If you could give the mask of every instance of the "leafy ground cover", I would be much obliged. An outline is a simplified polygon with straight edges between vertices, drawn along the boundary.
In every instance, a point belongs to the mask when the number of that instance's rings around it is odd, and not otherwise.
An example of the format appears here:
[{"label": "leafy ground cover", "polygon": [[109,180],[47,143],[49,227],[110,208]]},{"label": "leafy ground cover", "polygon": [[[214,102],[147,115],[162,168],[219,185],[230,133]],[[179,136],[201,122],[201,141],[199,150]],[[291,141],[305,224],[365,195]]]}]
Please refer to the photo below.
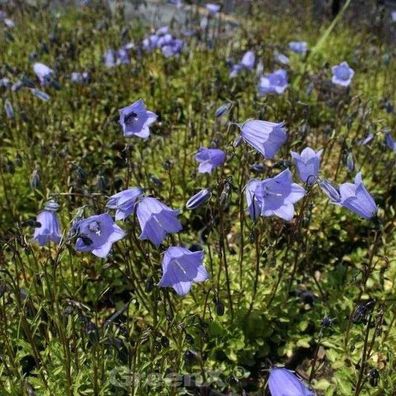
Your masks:
[{"label": "leafy ground cover", "polygon": [[[1,16],[0,65],[1,81],[0,146],[0,246],[0,395],[94,395],[269,394],[268,378],[274,367],[286,367],[317,395],[395,395],[396,178],[394,93],[396,71],[393,46],[370,24],[355,24],[348,16],[348,2],[333,22],[311,20],[308,6],[271,14],[259,3],[241,18],[227,16],[212,8],[189,6],[185,26],[173,22],[166,33],[159,25],[147,26],[136,16],[125,15],[121,1],[111,12],[97,1],[70,7],[52,7],[50,3],[5,5]],[[204,158],[207,173],[201,173],[196,155],[199,148],[218,148],[226,157],[218,159]],[[108,205],[110,197],[133,186],[143,189],[136,200]],[[297,155],[308,147],[321,154],[307,171]],[[334,81],[332,67],[346,62],[354,73],[339,76],[344,86]],[[143,128],[144,109],[127,108],[140,99],[156,116]],[[294,382],[281,376],[282,384],[271,387],[272,396],[281,395]],[[154,209],[152,197],[178,213]],[[183,255],[165,267],[164,260],[174,251]],[[129,215],[113,223],[117,207]],[[291,41],[307,42],[307,50],[290,46]],[[263,120],[280,124],[256,124],[249,120]],[[115,235],[110,251],[102,246],[111,239]],[[294,179],[279,182],[278,174]]]}]

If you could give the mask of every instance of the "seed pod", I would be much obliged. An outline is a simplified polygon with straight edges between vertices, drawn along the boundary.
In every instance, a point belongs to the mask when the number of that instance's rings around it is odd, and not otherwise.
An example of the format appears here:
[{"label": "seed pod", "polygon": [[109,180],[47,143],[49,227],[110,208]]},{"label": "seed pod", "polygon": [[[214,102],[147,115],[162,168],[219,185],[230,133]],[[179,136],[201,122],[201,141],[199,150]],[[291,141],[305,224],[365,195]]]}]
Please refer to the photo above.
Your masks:
[{"label": "seed pod", "polygon": [[223,316],[225,311],[225,308],[223,303],[219,300],[217,300],[216,305],[216,312],[218,316]]},{"label": "seed pod", "polygon": [[189,199],[186,204],[186,208],[189,209],[193,209],[197,208],[201,206],[209,200],[211,196],[211,193],[210,189],[203,189]]},{"label": "seed pod", "polygon": [[161,344],[164,348],[168,348],[170,343],[169,344],[169,340],[166,336],[162,336],[161,339]]},{"label": "seed pod", "polygon": [[379,373],[377,369],[373,368],[368,372],[369,382],[372,387],[376,387],[378,385],[379,379],[380,378]]},{"label": "seed pod", "polygon": [[149,277],[146,281],[145,287],[145,291],[148,293],[149,293],[153,290],[154,286],[154,282],[152,278],[153,277]]},{"label": "seed pod", "polygon": [[191,335],[187,333],[185,336],[187,342],[191,345],[194,343],[194,339]]},{"label": "seed pod", "polygon": [[6,99],[4,104],[4,108],[8,119],[14,118],[14,110],[12,105],[8,99]]},{"label": "seed pod", "polygon": [[232,106],[232,104],[230,103],[226,103],[222,105],[216,110],[215,115],[216,118],[220,118],[221,117],[229,112]]},{"label": "seed pod", "polygon": [[39,188],[40,184],[40,175],[38,170],[34,170],[31,176],[30,183],[30,185],[32,189],[36,189]]},{"label": "seed pod", "polygon": [[351,319],[354,324],[365,323],[366,321],[367,316],[371,313],[374,308],[376,301],[372,299],[369,300],[360,302],[355,309]]},{"label": "seed pod", "polygon": [[321,324],[321,326],[324,328],[330,328],[328,327],[332,326],[334,320],[326,316],[322,319]]},{"label": "seed pod", "polygon": [[50,97],[49,95],[42,91],[34,88],[35,89],[31,89],[32,94],[43,101],[49,101]]}]

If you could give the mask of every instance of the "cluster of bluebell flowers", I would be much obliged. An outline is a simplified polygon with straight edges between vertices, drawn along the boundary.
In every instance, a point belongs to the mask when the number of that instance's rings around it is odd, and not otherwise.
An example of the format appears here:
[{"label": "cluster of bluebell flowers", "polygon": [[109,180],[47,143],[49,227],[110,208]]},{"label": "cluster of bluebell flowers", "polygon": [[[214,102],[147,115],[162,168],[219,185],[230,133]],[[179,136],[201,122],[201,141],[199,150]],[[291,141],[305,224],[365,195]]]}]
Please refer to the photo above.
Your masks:
[{"label": "cluster of bluebell flowers", "polygon": [[247,71],[251,71],[254,69],[256,57],[254,51],[250,50],[243,55],[243,56],[240,62],[237,63],[232,66],[230,73],[230,77],[233,78],[235,77],[243,71],[245,70]]},{"label": "cluster of bluebell flowers", "polygon": [[262,76],[258,84],[258,92],[261,97],[267,94],[283,94],[286,89],[287,89],[288,85],[287,74],[286,70],[280,69],[272,73]]},{"label": "cluster of bluebell flowers", "polygon": [[182,51],[185,44],[183,40],[176,38],[169,32],[169,27],[165,26],[159,29],[153,34],[143,40],[142,46],[145,51],[150,52],[156,49],[160,49],[162,53],[166,58],[171,57],[179,55]]},{"label": "cluster of bluebell flowers", "polygon": [[123,46],[117,50],[111,49],[107,49],[104,54],[103,59],[104,64],[107,68],[111,68],[120,65],[130,64],[130,53],[133,48],[134,48],[134,44],[132,43],[128,43]]}]

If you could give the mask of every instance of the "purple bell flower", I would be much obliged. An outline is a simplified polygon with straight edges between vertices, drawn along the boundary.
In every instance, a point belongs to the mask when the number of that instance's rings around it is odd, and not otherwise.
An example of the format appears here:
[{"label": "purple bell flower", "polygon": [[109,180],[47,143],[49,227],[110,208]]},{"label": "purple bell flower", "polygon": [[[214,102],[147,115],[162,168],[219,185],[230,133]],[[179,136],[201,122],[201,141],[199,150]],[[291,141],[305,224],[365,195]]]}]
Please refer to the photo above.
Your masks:
[{"label": "purple bell flower", "polygon": [[174,210],[152,197],[145,197],[138,203],[136,213],[142,232],[139,238],[143,240],[149,239],[157,248],[162,243],[168,233],[176,233],[182,230],[182,226],[177,218],[178,214],[178,211]]},{"label": "purple bell flower", "polygon": [[289,63],[289,58],[285,55],[281,53],[277,52],[275,52],[274,55],[275,60],[279,63],[283,65],[288,65]]},{"label": "purple bell flower", "polygon": [[387,132],[385,135],[385,142],[387,147],[393,151],[396,152],[396,142],[393,138],[391,134],[392,133]]},{"label": "purple bell flower", "polygon": [[354,75],[354,71],[349,66],[347,62],[343,62],[340,64],[332,67],[332,71],[333,75],[332,78],[332,82],[337,85],[340,85],[345,87],[349,86],[351,82]]},{"label": "purple bell flower", "polygon": [[44,64],[40,63],[35,63],[33,66],[34,73],[35,73],[40,82],[40,84],[44,86],[49,84],[51,82],[54,72],[53,70]]},{"label": "purple bell flower", "polygon": [[165,26],[159,29],[153,34],[143,40],[142,44],[144,51],[150,52],[156,49],[161,49],[164,56],[168,58],[179,55],[182,51],[185,44],[183,40],[174,38],[169,32],[169,27]]},{"label": "purple bell flower", "polygon": [[253,70],[253,69],[255,65],[255,55],[254,51],[250,50],[243,55],[243,56],[240,62],[236,64],[233,65],[230,72],[230,78],[234,78],[235,77],[243,70],[249,70],[249,71]]},{"label": "purple bell flower", "polygon": [[251,51],[248,51],[244,54],[240,63],[243,67],[249,70],[253,70],[255,63],[255,55],[254,51],[250,50]]},{"label": "purple bell flower", "polygon": [[111,68],[115,66],[116,64],[116,52],[112,49],[107,49],[103,57],[103,59],[104,63],[107,68]]},{"label": "purple bell flower", "polygon": [[279,70],[261,77],[258,86],[258,92],[260,96],[264,96],[264,95],[273,93],[276,94],[283,94],[288,86],[287,76],[287,72],[283,69],[279,69]]},{"label": "purple bell flower", "polygon": [[286,142],[287,138],[286,129],[283,122],[277,123],[259,120],[247,120],[241,127],[241,136],[243,140],[262,154],[265,158],[269,159],[273,158],[282,145]]},{"label": "purple bell flower", "polygon": [[156,43],[157,48],[159,48],[165,45],[172,43],[173,38],[171,34],[169,33],[164,34],[162,35],[159,33],[155,34],[157,35],[158,39]]},{"label": "purple bell flower", "polygon": [[339,186],[339,190],[341,198],[340,205],[350,210],[354,213],[366,219],[370,219],[374,217],[378,210],[374,200],[365,187],[363,183],[361,174],[360,172],[355,176],[354,183],[344,183]]},{"label": "purple bell flower", "polygon": [[294,52],[300,54],[305,55],[308,49],[308,46],[306,42],[304,41],[290,41],[288,45],[289,49]]},{"label": "purple bell flower", "polygon": [[292,181],[292,174],[288,168],[276,176],[262,181],[254,180],[247,184],[246,191],[246,196],[249,213],[254,220],[257,216],[257,212],[264,217],[275,216],[279,217],[287,221],[291,221],[294,215],[294,204],[305,196],[305,189]]},{"label": "purple bell flower", "polygon": [[149,137],[150,133],[149,126],[155,122],[157,118],[156,114],[146,109],[144,102],[141,98],[139,100],[128,106],[119,110],[120,114],[120,123],[122,127],[124,136],[129,137],[133,136],[137,136],[145,139]]},{"label": "purple bell flower", "polygon": [[120,192],[110,197],[105,207],[112,209],[116,209],[115,220],[123,220],[125,219],[134,212],[135,208],[138,198],[143,195],[143,190],[138,187],[134,187]]},{"label": "purple bell flower", "polygon": [[232,65],[231,70],[229,76],[231,78],[235,78],[243,69],[243,67],[240,63]]},{"label": "purple bell flower", "polygon": [[152,35],[147,38],[143,39],[142,44],[143,49],[147,52],[150,52],[157,48],[157,45],[159,38],[156,34]]},{"label": "purple bell flower", "polygon": [[315,151],[308,147],[299,154],[295,152],[291,151],[291,155],[296,165],[300,179],[305,183],[312,185],[315,181],[318,175],[320,166],[320,158],[323,150]]},{"label": "purple bell flower", "polygon": [[130,62],[129,53],[127,49],[125,48],[121,48],[116,51],[116,61],[117,65],[125,64],[129,64]]},{"label": "purple bell flower", "polygon": [[156,31],[156,35],[160,37],[161,36],[165,35],[169,33],[169,28],[168,26],[164,26],[160,28]]},{"label": "purple bell flower", "polygon": [[162,266],[163,274],[158,286],[163,287],[172,287],[178,295],[183,296],[189,292],[193,283],[202,282],[208,279],[209,275],[203,264],[204,252],[202,251],[197,251],[193,252],[185,248],[176,246],[178,247],[170,247],[165,251]]},{"label": "purple bell flower", "polygon": [[271,396],[315,396],[315,393],[310,390],[294,373],[284,368],[272,368],[268,380],[268,385],[270,392]]},{"label": "purple bell flower", "polygon": [[369,133],[366,137],[358,142],[359,145],[366,145],[372,141],[374,137],[375,136],[371,133]]},{"label": "purple bell flower", "polygon": [[215,15],[220,11],[221,7],[220,5],[211,3],[207,3],[205,7],[209,12],[211,15]]},{"label": "purple bell flower", "polygon": [[211,173],[213,169],[220,166],[224,164],[225,160],[225,154],[223,150],[217,149],[204,148],[200,148],[194,158],[200,163],[198,170],[199,173]]},{"label": "purple bell flower", "polygon": [[8,28],[14,28],[16,26],[14,21],[13,20],[9,18],[5,18],[3,21],[4,25]]},{"label": "purple bell flower", "polygon": [[257,179],[253,179],[248,182],[248,183],[245,188],[245,193],[248,209],[249,214],[251,218],[255,221],[261,215],[261,211],[262,201],[256,195],[256,190],[258,186],[262,181]]},{"label": "purple bell flower", "polygon": [[10,80],[11,79],[9,79],[5,77],[0,79],[0,87],[3,88],[10,88],[12,84]]},{"label": "purple bell flower", "polygon": [[168,3],[174,5],[178,8],[180,8],[184,5],[183,0],[168,0]]},{"label": "purple bell flower", "polygon": [[75,248],[77,251],[88,252],[92,252],[96,257],[105,258],[110,251],[113,243],[121,239],[125,236],[125,232],[117,225],[114,222],[110,215],[104,214],[91,216],[86,219],[80,220],[74,227],[76,231],[78,238],[76,242]]},{"label": "purple bell flower", "polygon": [[72,72],[70,76],[71,82],[78,84],[88,83],[90,79],[89,73],[87,72]]},{"label": "purple bell flower", "polygon": [[178,39],[172,38],[170,41],[165,44],[164,43],[161,47],[162,54],[167,58],[174,57],[172,56],[177,56],[181,53],[184,46],[184,41],[180,39]]},{"label": "purple bell flower", "polygon": [[211,196],[211,192],[210,189],[203,189],[189,199],[186,204],[186,208],[192,210],[190,209],[195,209],[201,206],[209,200]]},{"label": "purple bell flower", "polygon": [[36,221],[40,224],[39,227],[35,228],[33,239],[35,241],[41,246],[43,246],[51,241],[55,242],[57,245],[61,239],[61,232],[59,220],[56,211],[58,210],[59,206],[55,201],[51,200],[45,205],[44,210],[40,212],[37,216]]}]

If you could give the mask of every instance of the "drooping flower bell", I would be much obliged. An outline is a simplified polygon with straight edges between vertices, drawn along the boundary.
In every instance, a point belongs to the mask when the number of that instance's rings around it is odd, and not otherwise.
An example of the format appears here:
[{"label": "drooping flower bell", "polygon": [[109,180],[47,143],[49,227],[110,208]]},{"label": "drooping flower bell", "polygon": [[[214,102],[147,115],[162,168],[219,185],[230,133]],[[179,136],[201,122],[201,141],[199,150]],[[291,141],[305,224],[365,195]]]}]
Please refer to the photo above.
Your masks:
[{"label": "drooping flower bell", "polygon": [[174,38],[172,36],[171,40],[161,46],[161,50],[163,55],[167,58],[177,56],[182,52],[184,45],[184,41],[180,39]]},{"label": "drooping flower bell", "polygon": [[211,173],[213,169],[220,166],[224,164],[225,158],[225,152],[219,149],[205,148],[200,148],[195,156],[195,158],[199,163],[198,173]]},{"label": "drooping flower bell", "polygon": [[261,97],[267,94],[283,94],[288,86],[287,76],[287,72],[283,69],[279,69],[279,70],[261,77],[258,86],[258,92]]},{"label": "drooping flower bell", "polygon": [[320,164],[320,159],[323,149],[316,152],[312,148],[307,147],[299,154],[296,152],[291,151],[291,155],[296,165],[300,179],[305,183],[309,185],[313,184],[317,178],[319,172]]},{"label": "drooping flower bell", "polygon": [[349,86],[351,82],[354,75],[354,70],[350,68],[347,62],[343,62],[338,65],[332,67],[332,74],[333,72],[332,80],[333,84],[339,85],[344,87]]},{"label": "drooping flower bell", "polygon": [[208,11],[209,11],[210,15],[215,15],[220,11],[221,7],[220,5],[212,3],[207,3],[205,6]]},{"label": "drooping flower bell", "polygon": [[34,72],[39,80],[41,85],[48,85],[51,81],[53,77],[54,71],[46,65],[42,63],[34,63],[33,68]]},{"label": "drooping flower bell", "polygon": [[365,138],[357,142],[358,145],[366,145],[371,142],[374,138],[374,135],[371,133],[369,133]]},{"label": "drooping flower bell", "polygon": [[161,49],[161,51],[166,58],[177,56],[181,53],[184,47],[185,43],[183,40],[176,38],[169,32],[169,28],[167,26],[163,26],[154,33],[147,37],[142,41],[142,47],[146,52],[150,52],[156,49]]},{"label": "drooping flower bell", "polygon": [[138,187],[133,187],[115,194],[110,197],[106,205],[107,208],[114,209],[116,210],[115,220],[123,220],[125,219],[134,212],[137,200],[143,193],[142,189]]},{"label": "drooping flower bell", "polygon": [[290,50],[298,54],[300,54],[305,55],[308,49],[308,44],[304,41],[293,41],[289,42],[288,46]]},{"label": "drooping flower bell", "polygon": [[139,238],[143,240],[149,239],[155,246],[159,246],[163,241],[168,233],[177,233],[183,228],[177,217],[178,215],[178,211],[172,209],[153,197],[144,197],[137,205],[136,211],[141,230],[141,234]]},{"label": "drooping flower bell", "polygon": [[374,200],[370,194],[367,190],[363,183],[361,174],[360,172],[355,176],[354,183],[344,183],[339,186],[339,190],[341,198],[340,205],[350,210],[354,213],[366,219],[370,219],[374,217],[378,210]]},{"label": "drooping flower bell", "polygon": [[286,129],[283,122],[277,123],[259,120],[247,120],[241,127],[241,136],[243,140],[263,155],[266,159],[272,159],[283,144],[286,142],[287,138]]},{"label": "drooping flower bell", "polygon": [[277,52],[275,52],[274,55],[275,60],[279,63],[283,65],[288,65],[289,63],[289,58],[285,55],[281,53]]},{"label": "drooping flower bell", "polygon": [[230,72],[230,78],[233,78],[237,76],[241,71],[246,70],[250,71],[253,70],[255,63],[255,55],[254,51],[250,50],[243,55],[243,56],[240,62],[233,65]]},{"label": "drooping flower bell", "polygon": [[116,224],[114,222],[110,215],[106,214],[90,216],[89,218],[78,221],[74,226],[75,231],[78,238],[75,245],[75,250],[83,252],[91,252],[98,257],[105,258],[111,250],[112,244],[120,240],[125,236],[125,232]]},{"label": "drooping flower bell", "polygon": [[251,179],[247,184],[245,188],[245,193],[248,209],[249,214],[252,219],[255,220],[261,215],[261,211],[262,203],[261,199],[256,196],[256,189],[260,182],[261,184],[261,180],[255,179]]},{"label": "drooping flower bell", "polygon": [[385,143],[388,148],[395,152],[396,152],[396,142],[394,138],[392,136],[390,132],[387,132],[385,135]]},{"label": "drooping flower bell", "polygon": [[268,385],[270,392],[271,396],[315,396],[315,393],[310,390],[293,372],[285,368],[271,368],[268,380]]},{"label": "drooping flower bell", "polygon": [[88,83],[90,79],[90,76],[88,72],[72,72],[70,76],[70,79],[72,83],[79,84]]},{"label": "drooping flower bell", "polygon": [[41,246],[45,245],[51,241],[57,244],[61,241],[61,232],[60,223],[56,212],[59,208],[59,204],[54,201],[55,200],[51,200],[44,206],[44,210],[40,212],[37,216],[36,220],[38,227],[34,230],[33,240],[37,242]]},{"label": "drooping flower bell", "polygon": [[184,296],[189,292],[193,283],[203,282],[209,278],[209,275],[205,268],[203,263],[204,253],[203,251],[195,251],[193,252],[185,248],[177,246],[172,246],[165,251],[162,263],[162,268],[163,274],[158,286],[163,287],[172,287],[178,295]]},{"label": "drooping flower bell", "polygon": [[122,127],[124,136],[128,137],[135,136],[145,139],[149,137],[150,133],[149,126],[155,122],[157,118],[156,114],[152,112],[147,110],[143,100],[139,98],[139,100],[130,105],[119,110],[120,114],[120,119],[119,121]]},{"label": "drooping flower bell", "polygon": [[115,66],[116,64],[116,52],[112,49],[107,49],[104,54],[103,57],[103,61],[105,65],[107,68],[111,68]]},{"label": "drooping flower bell", "polygon": [[249,182],[246,187],[246,198],[248,205],[249,214],[254,220],[259,215],[266,217],[271,216],[277,216],[287,221],[291,221],[294,215],[294,204],[304,197],[306,191],[302,187],[292,181],[292,174],[288,168],[275,177],[266,179],[262,181],[255,179]]},{"label": "drooping flower bell", "polygon": [[255,58],[256,60],[255,53],[255,52],[251,50],[248,50],[243,56],[240,63],[243,67],[249,70],[253,70],[255,63]]}]

